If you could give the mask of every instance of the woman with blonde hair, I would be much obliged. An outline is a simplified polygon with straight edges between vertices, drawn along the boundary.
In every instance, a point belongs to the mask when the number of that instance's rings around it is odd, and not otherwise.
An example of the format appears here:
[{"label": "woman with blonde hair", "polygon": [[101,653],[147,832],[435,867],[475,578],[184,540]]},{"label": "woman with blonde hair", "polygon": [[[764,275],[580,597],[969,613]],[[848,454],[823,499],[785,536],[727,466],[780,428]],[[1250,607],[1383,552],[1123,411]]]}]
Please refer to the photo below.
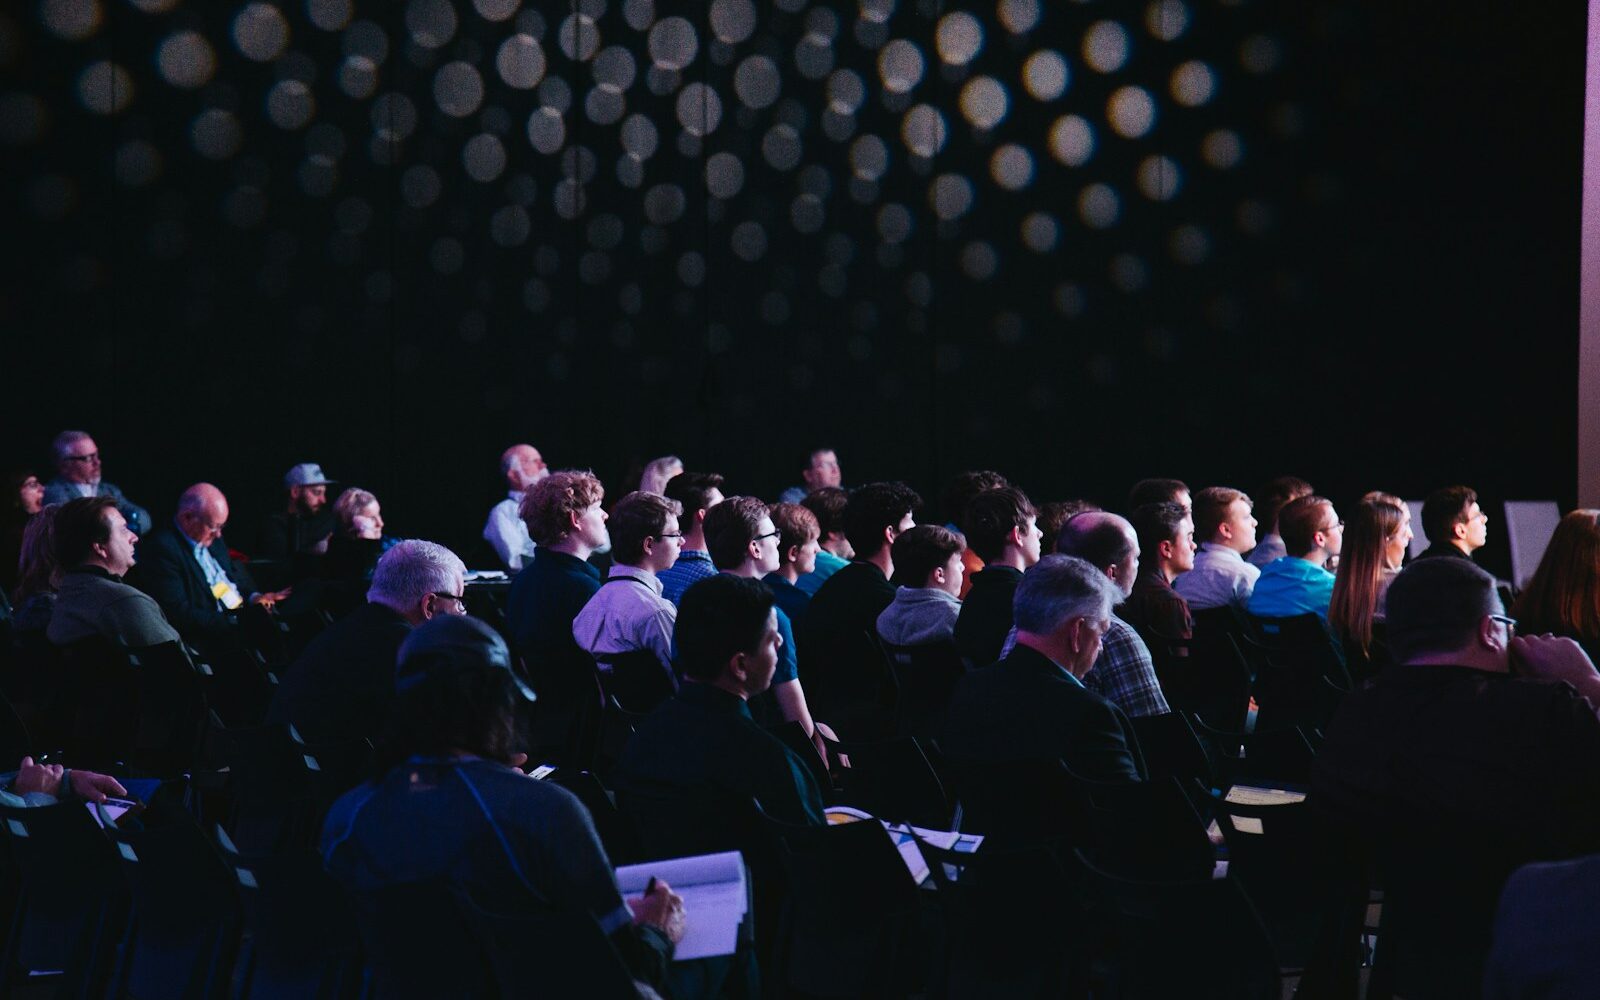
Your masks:
[{"label": "woman with blonde hair", "polygon": [[1600,658],[1600,509],[1578,509],[1567,514],[1559,523],[1532,578],[1513,608],[1520,633],[1532,635],[1550,633],[1575,639],[1593,659]]},{"label": "woman with blonde hair", "polygon": [[1351,659],[1374,663],[1374,623],[1383,621],[1387,588],[1399,571],[1412,535],[1409,508],[1398,498],[1388,493],[1372,492],[1365,495],[1348,519],[1327,620]]},{"label": "woman with blonde hair", "polygon": [[684,471],[684,465],[681,459],[676,456],[669,455],[652,460],[646,466],[640,480],[639,491],[654,494],[663,495],[666,484],[675,476]]}]

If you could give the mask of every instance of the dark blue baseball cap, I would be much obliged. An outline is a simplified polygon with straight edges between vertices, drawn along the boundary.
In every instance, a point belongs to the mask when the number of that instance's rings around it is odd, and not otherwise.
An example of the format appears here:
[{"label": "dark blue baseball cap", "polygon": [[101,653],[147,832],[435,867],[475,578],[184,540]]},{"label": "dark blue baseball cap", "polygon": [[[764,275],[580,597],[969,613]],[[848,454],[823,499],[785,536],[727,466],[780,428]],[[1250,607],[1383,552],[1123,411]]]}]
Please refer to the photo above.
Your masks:
[{"label": "dark blue baseball cap", "polygon": [[438,615],[414,628],[399,647],[395,683],[397,693],[411,689],[428,677],[470,670],[493,669],[502,670],[511,676],[521,696],[529,703],[537,701],[536,693],[513,670],[510,652],[503,638],[489,625],[471,616],[443,614]]}]

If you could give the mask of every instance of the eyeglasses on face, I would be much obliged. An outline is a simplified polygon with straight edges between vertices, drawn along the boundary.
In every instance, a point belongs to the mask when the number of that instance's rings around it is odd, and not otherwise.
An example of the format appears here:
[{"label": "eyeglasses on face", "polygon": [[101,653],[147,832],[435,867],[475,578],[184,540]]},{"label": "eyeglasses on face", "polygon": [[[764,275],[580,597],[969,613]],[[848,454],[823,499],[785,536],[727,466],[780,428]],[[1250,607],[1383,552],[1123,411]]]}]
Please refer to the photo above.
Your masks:
[{"label": "eyeglasses on face", "polygon": [[453,602],[455,606],[455,613],[465,614],[466,610],[464,595],[458,595],[446,592],[433,592],[432,596],[440,600],[445,600]]},{"label": "eyeglasses on face", "polygon": [[1501,614],[1492,614],[1487,617],[1506,626],[1508,637],[1515,637],[1518,622],[1516,618]]},{"label": "eyeglasses on face", "polygon": [[65,461],[76,463],[94,463],[99,461],[99,455],[97,451],[82,455],[72,455],[64,456]]},{"label": "eyeglasses on face", "polygon": [[683,533],[679,532],[668,533],[664,532],[654,535],[648,536],[659,540],[672,539],[677,539],[681,540],[685,537]]},{"label": "eyeglasses on face", "polygon": [[781,530],[774,530],[774,531],[767,533],[754,536],[752,540],[758,542],[768,538],[778,538],[781,534]]}]

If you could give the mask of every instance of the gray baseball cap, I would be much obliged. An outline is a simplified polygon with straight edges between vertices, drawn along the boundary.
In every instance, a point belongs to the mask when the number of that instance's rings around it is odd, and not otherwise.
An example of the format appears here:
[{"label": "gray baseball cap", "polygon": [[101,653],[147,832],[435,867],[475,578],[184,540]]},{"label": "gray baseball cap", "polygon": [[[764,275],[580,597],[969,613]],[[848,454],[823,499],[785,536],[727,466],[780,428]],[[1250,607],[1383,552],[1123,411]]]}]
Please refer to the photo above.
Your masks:
[{"label": "gray baseball cap", "polygon": [[325,476],[319,463],[301,463],[292,467],[284,477],[284,487],[319,485],[326,485],[334,482]]}]

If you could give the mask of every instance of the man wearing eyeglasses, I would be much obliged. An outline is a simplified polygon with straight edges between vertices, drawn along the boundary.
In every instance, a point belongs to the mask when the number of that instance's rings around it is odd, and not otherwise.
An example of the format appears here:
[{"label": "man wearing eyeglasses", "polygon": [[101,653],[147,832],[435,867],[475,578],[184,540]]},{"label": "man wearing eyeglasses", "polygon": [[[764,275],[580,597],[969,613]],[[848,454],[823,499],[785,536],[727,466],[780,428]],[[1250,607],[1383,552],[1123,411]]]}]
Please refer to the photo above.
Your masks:
[{"label": "man wearing eyeglasses", "polygon": [[108,496],[116,499],[118,508],[131,530],[140,535],[148,534],[152,524],[149,513],[143,508],[129,501],[115,484],[103,481],[100,454],[94,439],[86,432],[79,430],[66,430],[57,435],[52,444],[58,475],[45,487],[44,504],[58,504],[81,497]]},{"label": "man wearing eyeglasses", "polygon": [[1312,494],[1290,502],[1279,515],[1279,533],[1289,554],[1265,564],[1254,586],[1247,607],[1250,614],[1262,617],[1281,618],[1316,612],[1325,622],[1336,576],[1326,568],[1327,561],[1341,552],[1344,524],[1329,500]]},{"label": "man wearing eyeglasses", "polygon": [[414,627],[439,615],[464,615],[464,563],[447,547],[423,540],[403,540],[384,553],[376,565],[365,603],[317,635],[283,674],[265,720],[270,724],[292,723],[310,743],[360,738],[377,739],[383,735],[395,685],[394,674],[398,648]]},{"label": "man wearing eyeglasses", "polygon": [[644,651],[654,656],[663,678],[657,678],[656,692],[669,693],[677,688],[671,669],[675,606],[664,598],[658,574],[673,566],[684,543],[679,518],[682,508],[678,502],[654,493],[632,492],[617,503],[608,522],[614,561],[607,579],[573,620],[572,632],[577,644],[603,665],[625,654]]},{"label": "man wearing eyeglasses", "polygon": [[1346,696],[1313,763],[1311,801],[1351,833],[1338,854],[1354,857],[1374,847],[1385,862],[1383,915],[1386,946],[1378,952],[1378,965],[1394,994],[1410,997],[1482,996],[1483,966],[1496,899],[1507,876],[1520,865],[1600,852],[1600,724],[1600,674],[1579,645],[1567,638],[1515,635],[1515,621],[1506,616],[1491,575],[1464,558],[1417,560],[1400,572],[1387,593],[1387,644],[1398,664],[1384,669],[1371,685]]}]

